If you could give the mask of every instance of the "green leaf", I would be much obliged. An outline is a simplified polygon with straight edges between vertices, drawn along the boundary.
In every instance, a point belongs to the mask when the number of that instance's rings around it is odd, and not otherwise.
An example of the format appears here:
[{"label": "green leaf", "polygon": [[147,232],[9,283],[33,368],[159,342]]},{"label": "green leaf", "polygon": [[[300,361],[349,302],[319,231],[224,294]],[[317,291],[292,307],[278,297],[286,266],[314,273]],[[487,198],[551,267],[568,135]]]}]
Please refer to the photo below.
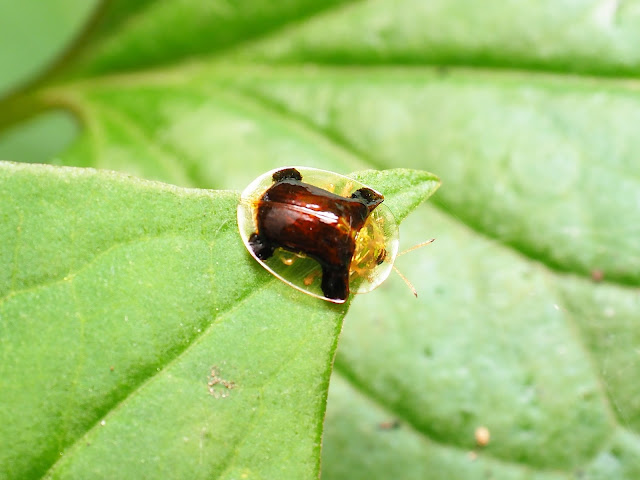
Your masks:
[{"label": "green leaf", "polygon": [[[308,165],[344,173],[366,169],[411,168],[436,172],[444,184],[431,207],[422,207],[401,225],[405,247],[436,236],[434,245],[399,258],[398,266],[420,293],[416,301],[399,278],[391,278],[376,291],[354,301],[345,322],[330,389],[323,442],[322,473],[323,479],[596,479],[640,479],[640,371],[637,367],[640,338],[639,142],[638,129],[640,57],[637,2],[608,0],[523,2],[446,0],[421,1],[313,2],[307,0],[222,2],[111,1],[104,7],[102,19],[75,47],[75,56],[32,88],[0,103],[0,129],[47,107],[73,111],[84,129],[74,145],[49,163],[111,169],[187,187],[240,189],[261,172],[283,165]],[[207,343],[206,315],[175,288],[154,291],[169,273],[184,282],[179,266],[159,271],[159,264],[193,265],[193,256],[168,249],[147,268],[125,272],[149,274],[153,281],[137,300],[157,299],[138,309],[140,315],[188,319],[205,329],[185,352]],[[149,414],[132,414],[106,443],[76,444],[70,452],[95,453],[86,464],[75,453],[57,461],[53,473],[88,465],[96,471],[138,461],[135,453],[110,461],[121,437],[130,452],[155,440],[142,426],[166,421],[163,401],[151,395]],[[317,442],[323,399],[311,396],[301,409],[318,408],[302,430],[300,416],[286,417],[274,402],[261,411],[280,416],[263,438],[289,446],[292,432],[305,432],[307,456],[270,457],[293,473],[263,471],[263,478],[299,478],[316,474],[311,441]],[[124,384],[122,408],[114,394],[101,392],[91,400],[102,407],[88,435],[106,435],[115,418],[180,361],[170,363],[149,382]],[[13,240],[1,260],[10,266],[15,255],[34,256],[33,268],[3,274],[10,279],[63,278],[72,267],[58,268],[59,250],[43,245],[16,250]],[[401,218],[435,186],[425,175],[410,173],[420,183],[403,185],[401,170],[378,185]],[[164,440],[151,446],[158,459],[176,458],[169,471],[152,471],[149,476],[194,476],[201,457]],[[339,327],[341,312],[330,311],[317,324],[324,325],[322,355],[304,352],[294,366],[328,373],[332,337]],[[111,227],[94,230],[94,208],[109,220],[117,210],[75,201],[86,209],[87,227],[65,245],[93,236],[96,241],[116,235]],[[239,262],[237,271],[249,268],[266,297],[294,295],[259,269]],[[280,307],[266,324],[298,325],[309,318]],[[19,336],[7,357],[38,353],[33,335]],[[68,256],[73,265],[83,265],[96,249],[89,245]],[[173,329],[147,329],[176,346],[182,337]],[[242,443],[246,456],[272,455],[262,444]],[[198,365],[184,374],[206,388],[207,374]],[[147,377],[166,358],[159,354],[143,363]],[[194,425],[184,409],[168,430]],[[239,415],[215,432],[244,427],[247,416]],[[479,447],[474,432],[484,425],[490,432],[489,443]],[[254,364],[227,378],[244,381],[257,370]],[[122,205],[138,206],[140,194],[127,189]],[[19,230],[15,214],[0,226],[15,235]],[[63,350],[82,359],[87,347],[78,343]],[[237,325],[253,324],[252,314],[238,309]],[[50,391],[74,399],[61,381]],[[136,222],[160,222],[160,209]],[[322,397],[327,378],[319,375],[315,392]],[[61,228],[56,221],[42,232],[55,237]],[[257,476],[253,471],[228,472],[229,477]],[[147,455],[147,467],[167,464]],[[82,305],[94,305],[89,289]],[[53,428],[52,438],[68,435]],[[122,296],[135,286],[130,278]]]},{"label": "green leaf", "polygon": [[[131,477],[172,478],[234,478],[249,474],[267,478],[310,478],[318,475],[320,438],[331,363],[346,308],[305,296],[273,278],[248,255],[239,237],[236,222],[237,192],[190,190],[94,170],[22,165],[2,162],[0,166],[0,260],[5,267],[0,275],[0,312],[1,342],[0,385],[4,399],[0,415],[4,448],[0,456],[2,478],[23,478],[47,475],[53,478]],[[423,200],[439,186],[435,177],[405,170],[362,174],[361,178],[374,178],[380,188],[401,178],[410,179]],[[392,200],[413,195],[394,189],[389,200],[401,217],[413,208]]]},{"label": "green leaf", "polygon": [[0,98],[7,92],[18,87],[21,82],[27,81],[36,74],[41,74],[44,69],[63,55],[65,49],[80,32],[84,23],[88,20],[98,1],[94,0],[50,0],[46,2],[30,1],[21,2],[1,2],[0,7],[0,44],[6,48],[0,48]]},{"label": "green leaf", "polygon": [[290,24],[350,2],[343,0],[327,0],[320,2],[309,0],[284,0],[277,2],[258,0],[234,2],[205,2],[189,1],[180,3],[157,0],[145,0],[141,2],[129,2],[125,0],[112,0],[101,26],[89,40],[76,61],[75,69],[87,74],[93,74],[127,70],[138,70],[141,66],[153,67],[204,55],[220,53],[256,38],[260,39],[272,31],[276,31]]},{"label": "green leaf", "polygon": [[[484,478],[488,470],[498,479],[572,479],[579,473],[587,478],[635,479],[640,472],[638,428],[640,424],[639,383],[634,381],[640,335],[638,328],[639,297],[636,289],[611,284],[599,285],[574,275],[560,275],[469,229],[438,209],[423,209],[402,224],[403,235],[414,238],[426,229],[437,237],[433,245],[399,259],[398,268],[417,285],[419,296],[415,302],[402,282],[390,280],[368,296],[366,302],[354,303],[346,319],[330,388],[323,455],[323,476],[330,478],[381,478],[377,472],[408,479]],[[478,450],[473,433],[480,425],[489,428],[492,437],[488,446]],[[380,427],[398,421],[396,430]]]}]

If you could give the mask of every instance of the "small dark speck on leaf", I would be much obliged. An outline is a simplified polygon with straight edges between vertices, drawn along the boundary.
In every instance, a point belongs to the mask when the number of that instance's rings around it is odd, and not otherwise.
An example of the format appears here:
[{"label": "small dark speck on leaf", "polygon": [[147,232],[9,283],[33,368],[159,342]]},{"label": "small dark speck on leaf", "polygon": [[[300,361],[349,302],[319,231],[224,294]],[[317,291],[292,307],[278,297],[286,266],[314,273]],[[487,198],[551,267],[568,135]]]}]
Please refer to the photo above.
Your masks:
[{"label": "small dark speck on leaf", "polygon": [[597,282],[601,282],[604,278],[604,273],[602,270],[598,269],[593,269],[591,272],[591,277],[592,281]]},{"label": "small dark speck on leaf", "polygon": [[395,430],[399,428],[401,424],[399,420],[395,419],[393,420],[389,420],[381,422],[377,425],[380,430]]},{"label": "small dark speck on leaf", "polygon": [[236,386],[235,382],[227,380],[221,377],[218,367],[215,366],[211,368],[207,383],[208,389],[209,394],[216,398],[224,398],[229,396],[229,391],[235,388]]},{"label": "small dark speck on leaf", "polygon": [[447,66],[438,66],[437,68],[437,72],[438,76],[443,77],[449,76],[450,70]]}]

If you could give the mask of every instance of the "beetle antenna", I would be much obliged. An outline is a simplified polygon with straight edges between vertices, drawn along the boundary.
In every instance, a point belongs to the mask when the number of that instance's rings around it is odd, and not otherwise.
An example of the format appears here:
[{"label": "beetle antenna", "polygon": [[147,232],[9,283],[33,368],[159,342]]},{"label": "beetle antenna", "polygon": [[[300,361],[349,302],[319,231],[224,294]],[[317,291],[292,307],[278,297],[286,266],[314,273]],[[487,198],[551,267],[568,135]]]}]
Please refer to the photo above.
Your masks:
[{"label": "beetle antenna", "polygon": [[395,265],[392,265],[393,270],[396,272],[405,283],[412,292],[417,299],[417,295],[418,296],[417,292],[415,288],[411,283],[398,269]]},{"label": "beetle antenna", "polygon": [[[412,292],[417,299],[418,296],[417,291],[410,281],[404,276],[394,264],[391,265],[393,269],[400,277],[404,281],[407,286]],[[435,238],[426,241],[418,244],[410,248],[399,253],[397,256],[398,257],[405,254],[427,245],[435,241]]]},{"label": "beetle antenna", "polygon": [[413,251],[417,249],[427,245],[435,241],[435,238],[426,241],[413,246],[408,249],[398,253],[397,257],[398,257]]}]

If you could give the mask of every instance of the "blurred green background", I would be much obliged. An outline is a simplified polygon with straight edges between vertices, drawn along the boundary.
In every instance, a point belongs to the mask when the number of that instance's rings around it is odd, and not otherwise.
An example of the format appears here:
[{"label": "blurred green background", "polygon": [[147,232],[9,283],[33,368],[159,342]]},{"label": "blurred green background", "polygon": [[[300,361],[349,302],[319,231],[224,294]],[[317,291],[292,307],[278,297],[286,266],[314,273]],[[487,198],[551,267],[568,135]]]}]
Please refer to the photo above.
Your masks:
[{"label": "blurred green background", "polygon": [[[81,33],[100,2],[96,1],[77,1],[73,0],[46,2],[29,1],[17,3],[3,0],[0,5],[0,46],[0,98],[5,97],[46,72],[51,67],[70,49],[73,42]],[[4,129],[0,138],[0,159],[28,162],[47,162],[70,144],[77,132],[76,122],[69,112],[48,112],[19,125],[11,125]]]}]

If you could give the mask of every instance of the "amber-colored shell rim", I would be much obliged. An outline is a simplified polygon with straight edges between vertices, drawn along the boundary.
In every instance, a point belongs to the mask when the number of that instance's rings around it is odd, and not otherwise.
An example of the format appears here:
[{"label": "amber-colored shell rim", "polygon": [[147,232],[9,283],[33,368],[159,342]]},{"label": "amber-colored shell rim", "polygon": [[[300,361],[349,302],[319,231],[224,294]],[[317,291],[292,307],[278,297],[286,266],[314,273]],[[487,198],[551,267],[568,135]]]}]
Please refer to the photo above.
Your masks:
[{"label": "amber-colored shell rim", "polygon": [[[303,255],[277,249],[273,256],[266,261],[258,258],[249,244],[249,236],[257,230],[255,216],[256,205],[264,193],[273,183],[272,177],[274,173],[285,168],[294,168],[302,174],[302,182],[314,185],[342,196],[350,196],[353,191],[363,187],[371,188],[354,179],[337,173],[310,167],[297,167],[281,167],[262,174],[253,181],[243,190],[237,211],[237,218],[240,235],[247,250],[265,269],[290,286],[306,294],[334,303],[344,303],[345,300],[326,298],[320,288],[321,269],[317,262]],[[380,247],[381,238],[384,239],[385,258],[381,263],[361,271],[354,271],[352,261],[350,293],[366,293],[376,288],[386,280],[390,273],[398,251],[399,237],[397,224],[391,210],[382,202],[372,213],[356,238],[357,245]],[[354,258],[359,254],[358,246]]]}]

